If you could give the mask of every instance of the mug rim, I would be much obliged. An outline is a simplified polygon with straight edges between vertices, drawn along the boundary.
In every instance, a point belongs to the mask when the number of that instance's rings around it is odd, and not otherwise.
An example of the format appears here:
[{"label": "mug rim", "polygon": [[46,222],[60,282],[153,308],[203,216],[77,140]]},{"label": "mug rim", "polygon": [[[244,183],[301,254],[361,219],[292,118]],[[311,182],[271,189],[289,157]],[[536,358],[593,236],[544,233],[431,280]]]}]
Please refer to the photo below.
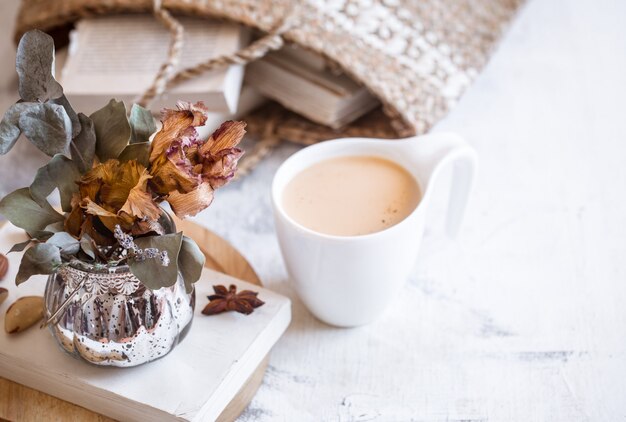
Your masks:
[{"label": "mug rim", "polygon": [[[349,137],[351,138],[338,138],[325,141],[312,145],[306,147],[298,151],[286,159],[279,167],[274,175],[271,186],[271,193],[272,205],[275,212],[279,214],[291,225],[305,234],[322,238],[334,241],[343,241],[345,242],[365,240],[386,235],[393,231],[398,230],[400,226],[416,215],[426,197],[427,187],[404,165],[396,160],[380,154],[368,154],[371,156],[376,156],[391,161],[409,173],[419,186],[421,195],[420,201],[406,217],[397,223],[389,227],[371,233],[356,235],[335,235],[319,232],[311,229],[303,225],[296,221],[285,211],[283,206],[278,199],[279,194],[278,190],[278,186],[280,174],[289,163],[298,159],[307,154],[314,152],[318,149],[329,148],[342,143],[359,143],[400,142],[404,141],[403,139],[393,140],[387,140],[375,138]],[[296,175],[307,168],[303,167],[296,171]],[[293,179],[294,176],[285,183],[288,183]],[[357,151],[353,155],[358,155]]]}]

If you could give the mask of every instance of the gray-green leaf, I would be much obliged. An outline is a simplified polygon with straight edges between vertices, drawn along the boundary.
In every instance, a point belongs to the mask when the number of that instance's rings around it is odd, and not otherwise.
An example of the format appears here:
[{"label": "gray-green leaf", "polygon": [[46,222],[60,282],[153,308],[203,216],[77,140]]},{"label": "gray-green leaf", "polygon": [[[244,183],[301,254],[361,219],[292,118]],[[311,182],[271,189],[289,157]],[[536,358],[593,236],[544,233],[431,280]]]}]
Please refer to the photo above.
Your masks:
[{"label": "gray-green leaf", "polygon": [[26,240],[26,241],[15,244],[8,252],[8,253],[17,252],[21,252],[33,241],[30,239]]},{"label": "gray-green leaf", "polygon": [[64,108],[58,104],[46,103],[20,103],[23,104],[29,104],[20,114],[18,124],[21,131],[36,147],[49,156],[53,156],[60,153],[63,154],[67,153],[71,141],[72,129],[71,121]]},{"label": "gray-green leaf", "polygon": [[58,232],[48,239],[46,243],[53,245],[57,247],[61,250],[61,253],[72,255],[77,254],[80,248],[80,244],[78,240],[66,232]]},{"label": "gray-green leaf", "polygon": [[186,290],[189,294],[193,289],[193,284],[199,280],[205,263],[206,258],[198,246],[195,241],[183,235],[183,239],[178,259],[179,265],[179,270],[181,273],[185,283]]},{"label": "gray-green leaf", "polygon": [[124,162],[132,160],[136,160],[145,167],[149,167],[149,161],[150,149],[151,145],[150,142],[143,142],[141,143],[135,143],[127,145],[119,156],[118,159],[122,162]]},{"label": "gray-green leaf", "polygon": [[88,234],[84,233],[81,237],[80,242],[80,249],[89,257],[93,260],[95,259],[96,255],[96,253],[94,243],[92,239]]},{"label": "gray-green leaf", "polygon": [[55,79],[53,75],[54,67],[54,43],[53,38],[41,31],[37,30],[31,30],[24,34],[21,39],[18,46],[16,60],[16,68],[19,79],[19,93],[21,98],[26,101],[44,101],[51,99],[59,98],[63,93],[62,87]]},{"label": "gray-green leaf", "polygon": [[38,170],[34,180],[30,187],[30,192],[32,197],[40,206],[44,206],[48,195],[57,187],[60,194],[62,209],[66,212],[71,211],[71,199],[74,193],[78,192],[78,186],[75,182],[80,179],[81,174],[75,163],[71,160],[63,155],[58,154],[54,156],[49,163]]},{"label": "gray-green leaf", "polygon": [[43,230],[49,225],[56,222],[62,222],[65,218],[55,210],[45,201],[42,207],[31,197],[29,188],[21,188],[5,196],[0,202],[0,213],[12,223],[16,226],[25,230],[29,233],[34,233]]},{"label": "gray-green leaf", "polygon": [[148,110],[136,104],[133,104],[131,110],[129,118],[132,132],[131,137],[131,143],[135,143],[148,142],[150,137],[156,130],[156,125],[152,113]]},{"label": "gray-green leaf", "polygon": [[77,163],[78,168],[83,174],[92,168],[95,155],[96,145],[96,136],[93,121],[87,116],[82,113],[78,113],[78,118],[81,127],[81,131],[73,140],[71,145],[71,156],[73,161]]},{"label": "gray-green leaf", "polygon": [[159,259],[146,259],[142,261],[129,260],[129,266],[132,273],[144,284],[150,289],[155,290],[165,287],[170,287],[176,283],[178,275],[178,258],[181,247],[183,236],[181,232],[176,234],[162,235],[152,236],[135,239],[135,243],[138,247],[143,249],[150,248],[156,248],[160,251],[167,251],[170,261],[169,266],[162,266]]},{"label": "gray-green leaf", "polygon": [[96,153],[102,162],[112,158],[117,158],[124,149],[130,140],[131,132],[130,125],[126,116],[126,109],[123,102],[112,99],[106,106],[93,113],[90,117],[94,124],[96,139]]},{"label": "gray-green leaf", "polygon": [[51,103],[59,105],[63,107],[67,114],[70,119],[72,127],[72,138],[77,136],[81,130],[81,124],[77,114],[69,102],[69,101],[65,95],[60,96],[62,97],[48,101]]},{"label": "gray-green leaf", "polygon": [[58,221],[48,225],[42,230],[27,233],[33,238],[41,242],[45,242],[56,233],[61,232],[65,230],[64,221]]},{"label": "gray-green leaf", "polygon": [[16,278],[16,284],[18,285],[29,279],[32,275],[47,274],[52,274],[61,263],[60,249],[52,244],[43,243],[39,243],[27,250],[24,254]]},{"label": "gray-green leaf", "polygon": [[3,155],[9,152],[15,144],[21,133],[19,126],[19,117],[22,111],[26,109],[31,103],[15,103],[6,111],[0,124],[0,155]]}]

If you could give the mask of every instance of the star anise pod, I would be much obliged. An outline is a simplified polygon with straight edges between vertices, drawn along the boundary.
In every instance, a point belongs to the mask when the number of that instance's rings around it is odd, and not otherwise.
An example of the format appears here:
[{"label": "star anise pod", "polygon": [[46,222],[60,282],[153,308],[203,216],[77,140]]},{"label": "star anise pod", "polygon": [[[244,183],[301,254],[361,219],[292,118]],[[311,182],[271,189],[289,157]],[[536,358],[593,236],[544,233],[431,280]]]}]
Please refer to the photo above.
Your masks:
[{"label": "star anise pod", "polygon": [[215,294],[208,296],[209,302],[201,313],[205,315],[213,315],[228,311],[234,311],[248,315],[256,308],[261,306],[265,303],[257,298],[258,292],[247,290],[237,293],[237,287],[231,283],[228,289],[222,285],[214,285],[213,287]]}]

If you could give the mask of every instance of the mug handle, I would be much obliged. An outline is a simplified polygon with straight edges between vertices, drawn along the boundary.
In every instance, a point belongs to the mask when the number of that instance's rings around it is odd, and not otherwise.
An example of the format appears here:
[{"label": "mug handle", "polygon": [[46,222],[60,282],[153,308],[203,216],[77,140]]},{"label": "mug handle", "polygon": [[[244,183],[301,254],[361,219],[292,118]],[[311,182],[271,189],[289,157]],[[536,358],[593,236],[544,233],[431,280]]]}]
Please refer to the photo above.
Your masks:
[{"label": "mug handle", "polygon": [[430,164],[420,168],[429,174],[428,186],[438,178],[440,173],[449,166],[453,166],[452,181],[450,191],[446,221],[446,230],[449,237],[456,238],[460,229],[473,185],[477,169],[477,155],[474,149],[461,137],[452,133],[438,133],[413,138],[409,141],[419,141],[418,160]]},{"label": "mug handle", "polygon": [[476,174],[477,164],[477,155],[474,149],[466,145],[455,147],[446,157],[444,164],[448,163],[453,166],[453,172],[448,207],[446,223],[447,234],[452,238],[456,238],[459,232],[465,213]]}]

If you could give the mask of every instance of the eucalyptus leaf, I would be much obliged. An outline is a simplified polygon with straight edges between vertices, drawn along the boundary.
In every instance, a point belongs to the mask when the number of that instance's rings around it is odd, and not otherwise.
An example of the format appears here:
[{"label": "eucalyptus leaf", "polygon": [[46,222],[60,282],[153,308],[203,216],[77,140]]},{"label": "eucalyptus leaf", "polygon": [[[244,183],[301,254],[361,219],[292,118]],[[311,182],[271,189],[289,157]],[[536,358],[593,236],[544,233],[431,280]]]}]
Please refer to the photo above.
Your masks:
[{"label": "eucalyptus leaf", "polygon": [[89,257],[94,261],[96,257],[96,253],[94,243],[92,239],[88,234],[84,233],[81,237],[80,242],[80,249]]},{"label": "eucalyptus leaf", "polygon": [[132,273],[147,287],[153,290],[157,290],[163,287],[170,287],[176,283],[178,275],[178,258],[182,243],[182,232],[175,234],[151,236],[135,239],[135,243],[140,249],[152,248],[156,248],[160,251],[167,251],[170,261],[169,265],[163,266],[159,259],[147,259],[140,261],[129,259],[128,264]]},{"label": "eucalyptus leaf", "polygon": [[66,112],[66,113],[70,119],[72,127],[72,135],[71,133],[72,138],[77,136],[81,131],[81,124],[79,120],[78,115],[71,105],[69,101],[65,95],[63,95],[56,99],[51,100],[48,102],[62,106]]},{"label": "eucalyptus leaf", "polygon": [[8,252],[8,253],[17,252],[21,252],[33,241],[30,239],[26,240],[26,241],[15,244]]},{"label": "eucalyptus leaf", "polygon": [[89,117],[82,113],[78,113],[78,118],[81,127],[81,131],[73,140],[71,146],[71,155],[72,159],[77,165],[82,174],[88,171],[92,168],[96,149],[96,136],[93,122]]},{"label": "eucalyptus leaf", "polygon": [[41,206],[43,206],[48,196],[56,188],[60,189],[59,190],[63,212],[71,212],[71,201],[73,194],[78,192],[78,186],[75,182],[80,179],[81,174],[76,164],[71,160],[63,155],[58,154],[53,157],[48,164],[40,168],[37,172],[35,178],[30,187],[30,193],[33,199]]},{"label": "eucalyptus leaf", "polygon": [[117,158],[128,144],[130,139],[131,133],[130,125],[126,116],[126,109],[123,102],[112,99],[106,106],[93,113],[90,117],[93,122],[96,136],[96,154],[102,162],[112,158]]},{"label": "eucalyptus leaf", "polygon": [[14,104],[6,111],[0,124],[0,155],[4,155],[10,151],[17,141],[21,133],[21,129],[19,127],[19,117],[23,111],[37,103],[18,102]]},{"label": "eucalyptus leaf", "polygon": [[151,135],[157,130],[156,125],[153,117],[151,111],[142,107],[137,104],[133,104],[131,108],[130,117],[129,117],[131,128],[131,143],[139,143],[148,142]]},{"label": "eucalyptus leaf", "polygon": [[44,101],[61,97],[63,93],[62,87],[55,79],[53,75],[54,69],[54,42],[52,37],[41,31],[37,30],[31,30],[24,34],[21,39],[18,46],[16,58],[16,68],[19,80],[19,93],[21,98],[26,101]]},{"label": "eucalyptus leaf", "polygon": [[13,224],[25,230],[29,233],[34,233],[43,230],[51,224],[64,221],[64,217],[53,209],[46,200],[42,207],[31,197],[29,188],[21,188],[5,196],[0,202],[0,213]]},{"label": "eucalyptus leaf", "polygon": [[73,255],[77,253],[80,249],[80,245],[79,241],[67,232],[58,232],[48,239],[46,243],[51,244],[58,247],[63,254]]},{"label": "eucalyptus leaf", "polygon": [[199,280],[205,263],[206,258],[196,243],[196,242],[189,238],[190,237],[183,236],[181,248],[178,259],[179,269],[184,280],[187,293],[191,293],[193,289],[193,284]]},{"label": "eucalyptus leaf", "polygon": [[32,275],[47,274],[52,274],[61,263],[62,263],[59,248],[54,245],[46,243],[39,243],[28,249],[24,254],[16,278],[16,284],[18,285],[29,279]]},{"label": "eucalyptus leaf", "polygon": [[72,126],[71,121],[64,108],[58,104],[48,103],[19,103],[22,104],[30,104],[20,114],[18,122],[19,128],[24,134],[36,147],[49,156],[53,156],[60,153],[63,154],[67,153],[71,139]]},{"label": "eucalyptus leaf", "polygon": [[60,221],[47,225],[43,230],[45,231],[52,234],[65,230],[64,227],[64,221]]},{"label": "eucalyptus leaf", "polygon": [[150,148],[151,146],[150,142],[142,142],[140,143],[135,143],[127,145],[119,156],[118,159],[122,162],[124,162],[132,160],[136,160],[145,167],[148,167],[149,165]]}]

